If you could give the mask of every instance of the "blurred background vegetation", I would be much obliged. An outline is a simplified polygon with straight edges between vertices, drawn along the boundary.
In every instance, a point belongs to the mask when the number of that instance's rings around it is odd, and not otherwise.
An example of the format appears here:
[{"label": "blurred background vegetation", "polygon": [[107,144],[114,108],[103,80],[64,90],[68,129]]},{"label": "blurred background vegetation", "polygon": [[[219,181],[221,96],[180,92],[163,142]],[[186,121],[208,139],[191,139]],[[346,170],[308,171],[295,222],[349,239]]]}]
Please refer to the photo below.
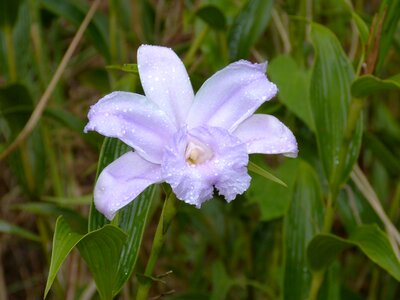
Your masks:
[{"label": "blurred background vegetation", "polygon": [[[252,187],[229,205],[217,197],[199,210],[182,203],[169,231],[155,274],[162,275],[151,290],[151,297],[170,299],[306,299],[313,281],[306,252],[309,241],[319,232],[329,232],[346,239],[362,224],[374,224],[391,248],[377,258],[368,251],[368,236],[351,239],[353,247],[344,247],[329,266],[321,285],[318,299],[400,299],[397,233],[389,224],[399,225],[400,185],[400,26],[400,1],[356,0],[281,0],[105,0],[101,1],[57,0],[0,0],[0,299],[42,299],[48,272],[56,217],[62,215],[77,232],[86,232],[98,160],[103,138],[94,133],[83,134],[88,108],[103,95],[114,90],[142,92],[138,75],[122,64],[136,63],[136,50],[140,44],[154,44],[172,47],[184,61],[196,91],[209,76],[231,62],[242,58],[257,62],[269,61],[268,76],[281,89],[276,99],[263,105],[259,111],[276,115],[293,131],[298,140],[300,152],[298,160],[277,156],[256,156],[251,159],[287,182],[287,189],[252,172]],[[98,299],[93,278],[75,249],[63,266],[48,298],[53,299]],[[162,201],[154,197],[134,274],[142,274],[149,253]],[[336,157],[329,157],[330,129],[340,135],[339,144],[352,144],[343,153],[334,149]],[[119,299],[133,299],[138,276],[132,276],[119,294]],[[329,110],[319,101],[326,91],[339,98]],[[309,249],[309,256],[323,260],[322,245]],[[363,115],[355,114],[353,128],[348,129],[346,116],[354,109]],[[333,215],[326,228],[321,224],[331,208]],[[332,175],[336,165],[341,166],[343,175]],[[371,245],[379,244],[377,239],[370,239]],[[326,27],[311,25],[311,20]]]}]

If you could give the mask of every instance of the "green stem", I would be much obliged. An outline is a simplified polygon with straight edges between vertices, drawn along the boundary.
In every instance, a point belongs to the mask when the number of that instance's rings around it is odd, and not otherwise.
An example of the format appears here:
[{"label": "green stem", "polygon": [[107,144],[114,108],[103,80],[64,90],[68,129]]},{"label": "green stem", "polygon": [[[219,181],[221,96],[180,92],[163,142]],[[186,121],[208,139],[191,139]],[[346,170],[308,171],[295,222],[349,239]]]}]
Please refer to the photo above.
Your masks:
[{"label": "green stem", "polygon": [[[334,200],[336,200],[337,194],[336,190],[334,191],[330,191],[327,197],[326,206],[326,211],[325,211],[323,227],[322,232],[325,233],[330,233],[333,222],[334,216]],[[309,300],[314,300],[318,299],[318,293],[324,278],[324,271],[320,271],[318,272],[314,272],[312,275],[312,280],[310,289]]]},{"label": "green stem", "polygon": [[374,269],[372,273],[372,278],[369,284],[368,295],[367,300],[374,300],[378,299],[379,291],[383,291],[382,290],[379,286],[379,276],[380,274],[379,269],[375,268]]},{"label": "green stem", "polygon": [[176,197],[174,193],[171,193],[164,203],[164,204],[159,221],[154,238],[152,247],[146,268],[144,274],[144,280],[139,280],[139,285],[136,300],[147,300],[149,291],[152,283],[151,277],[158,257],[163,245],[168,228],[176,212]]},{"label": "green stem", "polygon": [[204,40],[208,32],[209,28],[210,27],[206,26],[204,28],[196,38],[189,49],[187,54],[184,59],[184,63],[187,67],[193,63],[194,56],[197,51],[200,47]]},{"label": "green stem", "polygon": [[309,300],[317,300],[318,298],[318,293],[322,283],[323,282],[324,274],[323,272],[315,272],[317,273],[313,273],[313,275],[310,289]]},{"label": "green stem", "polygon": [[327,197],[326,205],[326,209],[324,219],[323,229],[322,232],[325,233],[329,233],[331,229],[333,223],[334,215],[334,201],[336,198],[336,192],[334,193],[330,192]]},{"label": "green stem", "polygon": [[17,71],[15,55],[15,50],[13,36],[11,27],[7,26],[4,29],[5,39],[7,50],[7,58],[8,62],[9,72],[10,81],[14,82],[17,81]]}]

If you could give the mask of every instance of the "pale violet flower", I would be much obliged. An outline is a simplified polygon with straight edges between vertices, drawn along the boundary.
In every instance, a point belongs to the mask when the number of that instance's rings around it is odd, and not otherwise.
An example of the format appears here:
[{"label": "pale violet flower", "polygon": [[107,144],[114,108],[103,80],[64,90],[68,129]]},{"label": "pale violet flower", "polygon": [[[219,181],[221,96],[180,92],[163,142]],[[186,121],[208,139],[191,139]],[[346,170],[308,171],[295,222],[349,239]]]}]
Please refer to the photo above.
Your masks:
[{"label": "pale violet flower", "polygon": [[171,49],[158,46],[142,45],[138,50],[138,69],[145,96],[133,93],[117,91],[105,96],[91,107],[88,115],[89,121],[84,131],[94,130],[105,136],[118,138],[134,149],[121,156],[102,171],[97,181],[94,192],[94,201],[96,208],[108,218],[112,219],[118,210],[130,202],[151,184],[163,182],[170,184],[177,198],[198,207],[213,196],[214,187],[228,202],[248,189],[251,179],[247,172],[248,154],[255,153],[275,154],[282,153],[289,156],[296,156],[298,151],[296,140],[291,131],[277,119],[269,114],[253,114],[262,103],[271,99],[277,92],[277,87],[266,78],[266,63],[256,64],[243,60],[231,64],[218,72],[206,81],[195,96],[184,64]]}]

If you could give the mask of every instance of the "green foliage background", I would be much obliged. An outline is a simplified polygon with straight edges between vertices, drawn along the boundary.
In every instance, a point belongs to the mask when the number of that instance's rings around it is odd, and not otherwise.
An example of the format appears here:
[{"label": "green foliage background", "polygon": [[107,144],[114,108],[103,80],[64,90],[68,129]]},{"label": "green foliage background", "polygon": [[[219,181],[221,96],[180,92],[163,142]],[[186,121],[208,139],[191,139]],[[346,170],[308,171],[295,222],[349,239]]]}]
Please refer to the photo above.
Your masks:
[{"label": "green foliage background", "polygon": [[[139,285],[149,285],[152,299],[381,299],[400,299],[399,225],[400,221],[400,0],[301,0],[235,0],[94,0],[0,0],[0,299],[40,299],[45,293],[48,299],[134,299]],[[101,96],[114,90],[142,92],[136,67],[136,50],[142,43],[172,47],[183,60],[196,90],[215,72],[235,60],[268,61],[268,76],[279,88],[278,98],[263,105],[259,112],[274,114],[292,130],[299,144],[299,158],[293,159],[276,156],[253,155],[251,171],[257,170],[256,165],[283,180],[287,188],[265,178],[265,171],[251,172],[252,184],[248,191],[229,204],[217,196],[199,209],[179,202],[175,208],[165,198],[169,188],[151,186],[129,205],[109,224],[91,205],[96,174],[130,148],[115,139],[104,139],[95,133],[83,134],[87,111]],[[153,273],[146,268],[160,216],[157,233],[164,243]],[[85,17],[90,21],[76,45],[73,41]]]}]

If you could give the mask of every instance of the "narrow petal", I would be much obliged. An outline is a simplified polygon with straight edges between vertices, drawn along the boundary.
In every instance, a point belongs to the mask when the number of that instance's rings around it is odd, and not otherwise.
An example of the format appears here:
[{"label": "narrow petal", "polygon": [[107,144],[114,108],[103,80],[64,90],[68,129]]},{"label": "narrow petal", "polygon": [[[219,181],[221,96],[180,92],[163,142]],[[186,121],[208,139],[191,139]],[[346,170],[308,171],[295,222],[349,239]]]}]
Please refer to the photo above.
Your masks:
[{"label": "narrow petal", "polygon": [[266,67],[266,63],[262,64],[253,64],[247,61],[242,60],[231,64],[215,74],[205,82],[196,95],[188,117],[188,122],[189,128],[205,125],[224,128],[231,132],[244,120],[254,113],[257,108],[264,102],[271,99],[277,93],[277,89],[276,85],[270,82],[265,75]]},{"label": "narrow petal", "polygon": [[141,156],[150,161],[158,164],[162,158],[163,149],[165,142],[174,132],[175,128],[169,117],[153,103],[143,96],[137,94],[125,92],[114,92],[99,100],[96,104],[91,107],[88,114],[89,122],[85,128],[85,132],[92,130],[109,137],[116,137],[135,149]]},{"label": "narrow petal", "polygon": [[248,153],[281,154],[292,157],[296,157],[298,152],[297,142],[293,134],[288,127],[287,127],[274,116],[263,114],[255,114],[240,124],[233,134],[234,134],[247,145]]},{"label": "narrow petal", "polygon": [[147,98],[155,103],[173,120],[178,129],[186,122],[187,115],[194,98],[193,90],[186,70],[182,62],[172,49],[158,46],[143,45],[139,47],[137,56],[140,79]]},{"label": "narrow petal", "polygon": [[160,165],[151,163],[145,160],[135,152],[128,152],[107,166],[101,173],[97,181],[94,192],[94,202],[96,209],[110,220],[113,219],[117,211],[132,201],[148,186],[155,183],[161,182],[161,170]]}]

